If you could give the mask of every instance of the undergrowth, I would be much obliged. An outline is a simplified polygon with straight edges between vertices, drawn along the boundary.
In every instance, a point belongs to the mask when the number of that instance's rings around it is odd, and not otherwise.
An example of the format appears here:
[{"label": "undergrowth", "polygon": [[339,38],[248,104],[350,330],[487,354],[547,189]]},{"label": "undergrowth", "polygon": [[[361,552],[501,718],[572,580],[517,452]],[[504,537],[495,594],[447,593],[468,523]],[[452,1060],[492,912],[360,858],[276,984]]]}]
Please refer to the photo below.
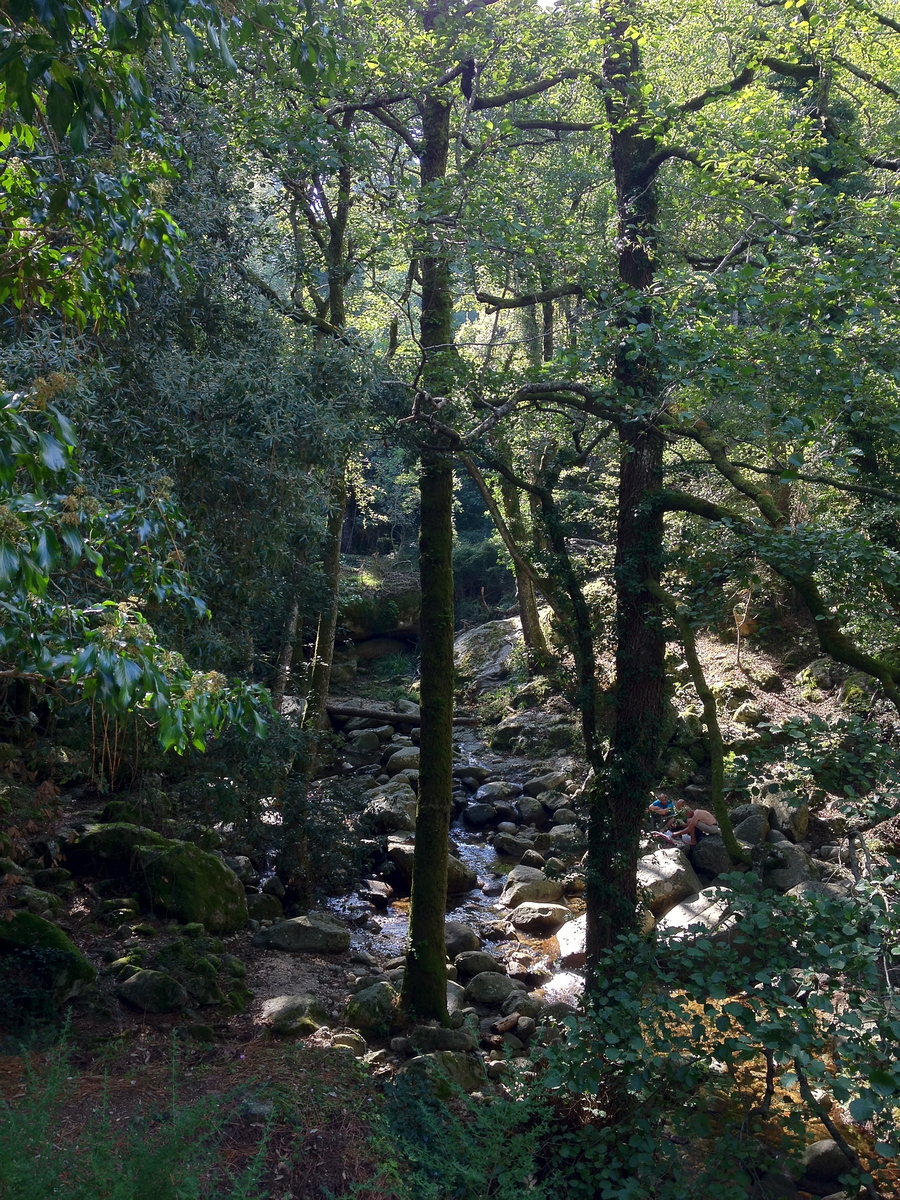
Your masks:
[{"label": "undergrowth", "polygon": [[254,1158],[236,1178],[224,1180],[217,1167],[226,1127],[236,1108],[236,1097],[208,1096],[184,1104],[179,1101],[177,1086],[177,1056],[173,1053],[172,1085],[166,1103],[126,1118],[117,1116],[106,1092],[89,1120],[80,1122],[70,1134],[62,1126],[63,1109],[72,1102],[78,1084],[65,1041],[43,1061],[40,1072],[26,1059],[25,1098],[15,1103],[0,1102],[0,1199],[5,1200],[49,1200],[52,1196],[74,1200],[135,1200],[139,1197],[169,1200],[265,1200],[259,1184],[266,1157],[268,1130],[264,1131]]}]

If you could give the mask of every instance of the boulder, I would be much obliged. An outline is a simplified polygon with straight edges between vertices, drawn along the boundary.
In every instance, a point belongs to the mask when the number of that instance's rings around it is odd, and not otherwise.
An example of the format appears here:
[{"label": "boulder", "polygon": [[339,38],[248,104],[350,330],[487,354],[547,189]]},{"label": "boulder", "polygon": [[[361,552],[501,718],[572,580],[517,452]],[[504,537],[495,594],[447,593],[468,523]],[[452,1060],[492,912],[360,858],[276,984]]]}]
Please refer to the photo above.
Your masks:
[{"label": "boulder", "polygon": [[737,828],[741,823],[751,818],[760,818],[769,819],[770,811],[769,806],[756,803],[745,803],[730,810],[729,814],[733,828]]},{"label": "boulder", "polygon": [[83,991],[96,979],[96,969],[60,928],[40,916],[19,910],[8,920],[0,919],[0,986],[8,997],[13,994],[14,980],[22,979],[30,988],[39,987],[46,991],[53,1002],[59,1004]]},{"label": "boulder", "polygon": [[531,840],[512,834],[498,832],[494,839],[493,846],[496,853],[520,861],[526,853],[533,850],[534,844]]},{"label": "boulder", "polygon": [[381,747],[381,739],[375,730],[363,729],[351,732],[348,741],[348,749],[356,753],[363,753],[378,752]]},{"label": "boulder", "polygon": [[518,617],[504,620],[488,622],[460,634],[454,641],[454,657],[457,675],[460,682],[472,685],[478,693],[492,690],[509,676],[511,669],[511,659],[515,650],[522,642],[521,622]]},{"label": "boulder", "polygon": [[724,841],[720,835],[711,835],[701,839],[690,851],[690,861],[696,871],[703,871],[715,877],[736,870],[735,865],[725,846]]},{"label": "boulder", "polygon": [[439,1051],[470,1051],[475,1049],[476,1040],[470,1028],[449,1029],[436,1026],[418,1025],[413,1028],[409,1036],[412,1047],[416,1052],[421,1054]]},{"label": "boulder", "polygon": [[510,994],[502,1004],[500,1010],[502,1016],[507,1016],[516,1013],[524,1017],[536,1018],[546,1007],[546,1002],[538,994],[517,991]]},{"label": "boulder", "polygon": [[833,1139],[822,1139],[806,1147],[801,1159],[804,1174],[812,1180],[837,1182],[840,1176],[851,1171],[852,1167],[839,1146]]},{"label": "boulder", "polygon": [[810,816],[809,804],[804,797],[791,793],[778,792],[765,798],[771,810],[770,823],[793,842],[798,843],[804,841],[809,832]]},{"label": "boulder", "polygon": [[469,785],[476,788],[488,780],[491,773],[488,769],[480,765],[468,763],[454,766],[452,773],[453,777],[464,781]]},{"label": "boulder", "polygon": [[388,1030],[399,995],[388,981],[380,981],[356,993],[348,1002],[343,1018],[344,1023],[352,1028],[360,1030]]},{"label": "boulder", "polygon": [[521,857],[521,864],[538,869],[542,869],[546,865],[544,857],[538,853],[536,849],[529,848]]},{"label": "boulder", "polygon": [[468,805],[463,811],[463,818],[466,823],[476,828],[481,828],[498,820],[498,815],[492,804],[485,802],[476,802]]},{"label": "boulder", "polygon": [[557,931],[556,936],[560,951],[560,962],[563,967],[576,968],[583,966],[586,960],[586,914],[582,914],[565,924]]},{"label": "boulder", "polygon": [[555,902],[563,896],[564,890],[562,882],[548,879],[542,871],[536,868],[519,865],[509,872],[501,896],[501,903],[510,908],[514,908],[525,902]]},{"label": "boulder", "polygon": [[465,990],[459,983],[448,979],[446,986],[447,1006],[448,1014],[453,1014],[459,1011],[466,1005]]},{"label": "boulder", "polygon": [[779,865],[767,871],[763,878],[763,886],[785,892],[800,884],[817,879],[818,873],[814,860],[798,846],[786,841],[771,847],[771,857],[779,860]]},{"label": "boulder", "polygon": [[851,901],[850,883],[841,882],[809,880],[799,883],[786,891],[787,895],[810,900],[821,899],[847,902]]},{"label": "boulder", "polygon": [[320,1002],[310,994],[297,995],[285,995],[268,1000],[262,1005],[262,1020],[277,1034],[284,1036],[312,1033],[328,1024],[328,1015]]},{"label": "boulder", "polygon": [[553,825],[549,831],[550,847],[558,851],[571,852],[585,848],[587,841],[584,831],[575,823]]},{"label": "boulder", "polygon": [[418,770],[420,752],[418,747],[410,745],[395,751],[388,759],[385,765],[385,771],[390,775],[396,775],[399,771],[410,770]]},{"label": "boulder", "polygon": [[[473,870],[451,853],[448,859],[448,873],[447,888],[449,892],[454,894],[470,890],[476,886],[477,876]],[[388,857],[405,883],[409,885],[412,879],[414,848],[412,843],[388,841]]]},{"label": "boulder", "polygon": [[512,992],[518,990],[508,976],[492,971],[480,973],[471,978],[465,988],[465,998],[466,1002],[491,1005],[502,1003]]},{"label": "boulder", "polygon": [[547,824],[548,818],[547,811],[541,801],[535,797],[525,795],[518,798],[516,805],[519,817],[522,823],[540,828]]},{"label": "boulder", "polygon": [[363,811],[363,815],[376,833],[414,832],[416,822],[416,798],[411,788],[407,785],[402,789],[395,789],[389,794],[381,794],[369,801]]},{"label": "boulder", "polygon": [[350,1050],[355,1058],[361,1058],[368,1052],[368,1046],[364,1038],[354,1031],[346,1030],[333,1035],[331,1043],[333,1047]]},{"label": "boulder", "polygon": [[65,851],[66,866],[75,873],[89,873],[104,876],[127,876],[131,871],[133,850],[138,846],[167,846],[168,840],[147,828],[123,822],[88,826]]},{"label": "boulder", "polygon": [[767,810],[760,808],[753,812],[737,824],[732,823],[736,838],[741,841],[756,845],[765,841],[770,829]]},{"label": "boulder", "polygon": [[491,803],[501,800],[514,800],[522,795],[522,789],[520,785],[501,780],[484,783],[475,794],[475,801]]},{"label": "boulder", "polygon": [[239,855],[232,857],[226,857],[224,861],[227,867],[233,871],[243,885],[256,886],[259,882],[259,874],[248,856]]},{"label": "boulder", "polygon": [[479,1090],[487,1081],[486,1069],[481,1059],[476,1056],[457,1051],[444,1050],[417,1056],[407,1061],[400,1069],[399,1074],[420,1080],[428,1085],[438,1097],[445,1100],[451,1097],[455,1087],[469,1093]]},{"label": "boulder", "polygon": [[228,934],[246,928],[248,913],[245,892],[237,877],[218,857],[188,842],[171,841],[162,846],[139,845],[134,848],[134,878],[145,901],[159,914],[187,923],[202,923],[211,933]]},{"label": "boulder", "polygon": [[278,897],[267,893],[260,893],[247,896],[247,905],[248,915],[251,919],[259,921],[282,921],[284,916],[282,904]]},{"label": "boulder", "polygon": [[306,915],[282,921],[255,934],[252,940],[254,946],[291,952],[338,954],[344,953],[350,946],[350,932],[338,918],[329,913],[311,912]]},{"label": "boulder", "polygon": [[525,784],[523,789],[526,796],[535,798],[546,792],[561,790],[566,783],[566,776],[559,773],[548,773],[528,780]]},{"label": "boulder", "polygon": [[187,992],[177,980],[164,971],[139,969],[116,988],[116,995],[130,1006],[141,1011],[153,1013],[167,1013],[179,1011],[189,1005],[189,997]]},{"label": "boulder", "polygon": [[455,961],[461,953],[481,950],[482,940],[476,931],[465,923],[453,920],[445,921],[445,936],[446,952],[451,961]]},{"label": "boulder", "polygon": [[734,928],[737,919],[730,913],[728,904],[715,889],[706,889],[697,894],[690,896],[666,912],[656,923],[656,929],[661,934],[673,935],[680,940],[684,939],[693,927],[700,927],[694,930],[696,937],[705,937],[715,934],[724,935]]},{"label": "boulder", "polygon": [[492,956],[486,952],[480,950],[464,951],[456,955],[453,961],[458,971],[459,975],[468,977],[487,972],[493,972],[505,974],[505,968]]},{"label": "boulder", "polygon": [[757,704],[751,701],[747,701],[739,706],[733,713],[733,719],[736,723],[754,727],[754,728],[766,719],[768,714],[764,708]]},{"label": "boulder", "polygon": [[498,724],[492,731],[490,743],[493,750],[535,755],[571,750],[577,743],[579,732],[572,712],[548,711],[541,709],[532,709],[511,714]]},{"label": "boulder", "polygon": [[526,902],[515,908],[510,919],[515,928],[523,932],[534,934],[551,934],[571,919],[572,911],[563,905],[550,903]]},{"label": "boulder", "polygon": [[393,890],[387,882],[375,879],[362,879],[357,889],[358,896],[363,900],[374,904],[379,907],[387,907],[394,896]]},{"label": "boulder", "polygon": [[683,851],[678,846],[664,847],[638,860],[637,881],[638,887],[646,893],[647,905],[654,916],[660,916],[687,897],[701,891],[701,882]]}]

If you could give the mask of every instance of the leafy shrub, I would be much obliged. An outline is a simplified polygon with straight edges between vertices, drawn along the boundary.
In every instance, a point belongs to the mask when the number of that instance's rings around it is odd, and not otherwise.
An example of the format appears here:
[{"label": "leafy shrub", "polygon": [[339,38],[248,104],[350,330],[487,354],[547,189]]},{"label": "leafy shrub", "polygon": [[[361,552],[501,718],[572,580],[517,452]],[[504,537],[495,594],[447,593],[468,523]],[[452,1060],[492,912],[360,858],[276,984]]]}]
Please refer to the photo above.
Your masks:
[{"label": "leafy shrub", "polygon": [[[853,900],[806,899],[757,892],[753,877],[734,875],[719,895],[741,922],[729,936],[696,940],[623,938],[598,966],[588,1011],[563,1044],[548,1051],[550,1066],[541,1083],[558,1106],[557,1135],[551,1140],[553,1166],[567,1177],[569,1197],[680,1199],[685,1195],[743,1200],[755,1178],[795,1157],[799,1147],[816,1139],[809,1127],[827,1117],[833,1103],[846,1107],[854,1121],[870,1123],[877,1156],[894,1157],[900,1144],[893,1111],[900,1098],[900,1075],[894,1050],[900,1022],[881,996],[883,978],[897,955],[898,897],[893,876],[868,886]],[[847,1181],[872,1182],[865,1170],[848,1162]],[[683,1148],[703,1144],[703,1164]]]}]

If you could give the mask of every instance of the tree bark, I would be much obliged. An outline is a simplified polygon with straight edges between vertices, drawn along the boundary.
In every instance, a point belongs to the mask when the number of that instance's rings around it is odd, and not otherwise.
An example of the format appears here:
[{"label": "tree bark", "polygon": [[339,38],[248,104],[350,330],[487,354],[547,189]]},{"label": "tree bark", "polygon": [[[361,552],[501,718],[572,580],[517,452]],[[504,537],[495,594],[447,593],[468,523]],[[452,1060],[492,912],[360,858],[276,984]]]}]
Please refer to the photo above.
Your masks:
[{"label": "tree bark", "polygon": [[[452,536],[453,471],[451,455],[430,448],[422,453],[420,480],[420,581],[421,585],[420,702],[421,713],[420,766],[407,959],[401,1002],[403,1011],[413,1010],[421,1016],[447,1022],[445,926],[449,827],[452,809],[452,755],[454,678],[453,645],[454,618],[453,601]],[[448,394],[452,383],[452,284],[450,263],[439,225],[430,225],[425,217],[420,262],[422,284],[420,341],[425,357],[422,382],[434,394]],[[451,101],[442,96],[427,96],[422,104],[421,186],[424,212],[434,207],[434,192],[446,175],[450,142]],[[425,30],[432,28],[444,5],[441,0],[425,10]]]},{"label": "tree bark", "polygon": [[341,537],[346,499],[346,485],[344,473],[342,472],[333,479],[331,495],[331,507],[328,519],[323,557],[323,565],[325,600],[319,615],[307,707],[303,723],[305,727],[316,730],[322,727],[326,719],[326,704],[329,688],[339,604],[340,564]]},{"label": "tree bark", "polygon": [[647,591],[646,580],[659,581],[664,526],[660,512],[647,502],[662,486],[662,440],[649,426],[659,396],[658,373],[654,349],[648,341],[654,318],[647,298],[654,281],[658,199],[654,176],[647,177],[646,166],[655,148],[654,140],[642,134],[638,83],[641,71],[640,47],[629,35],[629,20],[618,22],[603,70],[619,224],[618,280],[631,308],[623,319],[615,370],[616,396],[623,412],[634,413],[634,420],[620,424],[619,500],[616,536],[616,707],[614,732],[605,771],[598,775],[592,791],[587,870],[587,960],[593,965],[623,931],[635,928],[637,899],[636,874],[640,830],[657,774],[664,703],[664,637],[658,601]]},{"label": "tree bark", "polygon": [[674,597],[652,581],[648,581],[648,590],[667,607],[679,631],[692,681],[702,704],[707,733],[707,742],[711,765],[711,805],[720,828],[724,844],[730,855],[737,861],[749,864],[751,860],[750,855],[737,842],[725,800],[724,744],[718,720],[716,699],[707,682],[697,650],[695,636],[687,612],[680,608]]},{"label": "tree bark", "polygon": [[281,712],[292,665],[299,619],[299,598],[295,588],[284,630],[272,687],[272,700],[276,712]]}]

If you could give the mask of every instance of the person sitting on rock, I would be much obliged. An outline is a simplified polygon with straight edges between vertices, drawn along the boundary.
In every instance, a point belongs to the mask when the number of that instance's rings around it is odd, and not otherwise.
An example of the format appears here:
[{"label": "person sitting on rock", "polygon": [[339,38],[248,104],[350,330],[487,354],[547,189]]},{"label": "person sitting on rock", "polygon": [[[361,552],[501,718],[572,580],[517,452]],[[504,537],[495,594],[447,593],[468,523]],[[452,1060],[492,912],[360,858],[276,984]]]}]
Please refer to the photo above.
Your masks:
[{"label": "person sitting on rock", "polygon": [[676,806],[674,800],[661,793],[646,809],[654,821],[660,820],[664,821],[663,829],[668,828],[674,819],[676,814]]},{"label": "person sitting on rock", "polygon": [[701,809],[687,809],[687,821],[683,827],[671,831],[672,840],[681,840],[692,845],[696,845],[698,839],[707,836],[719,834],[720,830],[715,817],[711,812]]}]

